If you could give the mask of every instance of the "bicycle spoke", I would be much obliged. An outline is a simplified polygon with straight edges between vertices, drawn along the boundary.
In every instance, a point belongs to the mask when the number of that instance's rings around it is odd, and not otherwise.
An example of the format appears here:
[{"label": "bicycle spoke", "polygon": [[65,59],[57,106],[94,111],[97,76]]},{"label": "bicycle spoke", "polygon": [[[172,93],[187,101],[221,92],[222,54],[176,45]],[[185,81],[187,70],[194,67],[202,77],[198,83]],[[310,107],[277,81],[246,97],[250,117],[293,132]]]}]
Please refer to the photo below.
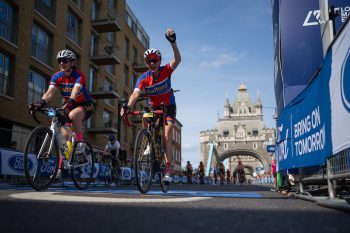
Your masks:
[{"label": "bicycle spoke", "polygon": [[57,143],[53,137],[52,132],[49,128],[45,127],[38,127],[33,130],[28,138],[24,155],[24,169],[27,180],[32,187],[36,190],[42,190],[47,188],[54,181],[58,168],[58,164],[59,152],[58,148]]}]

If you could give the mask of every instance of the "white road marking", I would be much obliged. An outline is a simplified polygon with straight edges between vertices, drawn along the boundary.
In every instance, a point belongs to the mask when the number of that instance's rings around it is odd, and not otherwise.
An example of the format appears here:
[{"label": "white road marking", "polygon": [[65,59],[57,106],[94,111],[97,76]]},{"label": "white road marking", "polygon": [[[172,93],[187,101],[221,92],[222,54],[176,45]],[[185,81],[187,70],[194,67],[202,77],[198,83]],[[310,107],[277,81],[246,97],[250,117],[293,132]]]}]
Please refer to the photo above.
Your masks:
[{"label": "white road marking", "polygon": [[10,197],[18,199],[49,201],[53,201],[76,202],[82,202],[89,203],[87,202],[98,203],[162,203],[170,203],[183,202],[200,201],[209,199],[212,197],[197,197],[175,198],[135,198],[101,197],[76,196],[61,195],[60,196],[61,192],[24,192],[26,193],[11,194]]}]

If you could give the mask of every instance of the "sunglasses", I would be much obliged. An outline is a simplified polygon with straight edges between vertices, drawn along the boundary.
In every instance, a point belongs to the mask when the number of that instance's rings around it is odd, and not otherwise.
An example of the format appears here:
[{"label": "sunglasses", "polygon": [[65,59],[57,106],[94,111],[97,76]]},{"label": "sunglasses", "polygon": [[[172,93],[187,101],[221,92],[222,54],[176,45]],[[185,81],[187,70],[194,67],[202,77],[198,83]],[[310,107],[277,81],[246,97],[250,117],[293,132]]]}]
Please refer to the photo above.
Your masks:
[{"label": "sunglasses", "polygon": [[148,64],[152,63],[156,63],[160,61],[159,59],[148,59],[150,60],[146,60],[147,65]]},{"label": "sunglasses", "polygon": [[65,64],[69,62],[70,60],[66,58],[60,58],[58,59],[57,60],[58,64],[61,64],[63,62]]}]

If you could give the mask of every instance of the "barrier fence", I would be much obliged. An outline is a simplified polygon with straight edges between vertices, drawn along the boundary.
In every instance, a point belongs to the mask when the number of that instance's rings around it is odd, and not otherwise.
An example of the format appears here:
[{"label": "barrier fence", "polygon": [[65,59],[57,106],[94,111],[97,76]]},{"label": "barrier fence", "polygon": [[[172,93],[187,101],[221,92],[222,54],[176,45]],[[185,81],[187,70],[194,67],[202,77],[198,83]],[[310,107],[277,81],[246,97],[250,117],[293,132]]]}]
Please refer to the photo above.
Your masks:
[{"label": "barrier fence", "polygon": [[299,175],[300,193],[305,193],[305,185],[326,185],[328,189],[328,195],[330,199],[338,198],[337,191],[338,185],[348,185],[350,174],[350,134],[349,134],[350,122],[350,25],[348,20],[328,50],[320,70],[306,88],[289,104],[282,110],[278,118],[277,125],[277,144],[276,155],[278,163],[279,171],[286,171],[294,174]]}]

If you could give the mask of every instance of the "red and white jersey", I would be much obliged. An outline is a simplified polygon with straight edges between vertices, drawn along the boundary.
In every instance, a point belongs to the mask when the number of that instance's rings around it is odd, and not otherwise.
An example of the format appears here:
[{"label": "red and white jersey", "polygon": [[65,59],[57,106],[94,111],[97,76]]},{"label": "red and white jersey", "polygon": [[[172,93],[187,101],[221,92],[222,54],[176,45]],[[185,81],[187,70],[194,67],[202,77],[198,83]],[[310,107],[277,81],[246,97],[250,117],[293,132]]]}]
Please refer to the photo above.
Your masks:
[{"label": "red and white jersey", "polygon": [[76,69],[75,68],[72,72],[70,77],[66,77],[63,71],[58,72],[53,75],[50,82],[50,86],[53,87],[59,88],[61,94],[64,98],[66,100],[70,97],[72,90],[75,85],[77,85],[81,86],[81,88],[76,98],[76,103],[84,103],[90,100],[91,98],[85,84],[85,78],[83,74],[83,73]]}]

